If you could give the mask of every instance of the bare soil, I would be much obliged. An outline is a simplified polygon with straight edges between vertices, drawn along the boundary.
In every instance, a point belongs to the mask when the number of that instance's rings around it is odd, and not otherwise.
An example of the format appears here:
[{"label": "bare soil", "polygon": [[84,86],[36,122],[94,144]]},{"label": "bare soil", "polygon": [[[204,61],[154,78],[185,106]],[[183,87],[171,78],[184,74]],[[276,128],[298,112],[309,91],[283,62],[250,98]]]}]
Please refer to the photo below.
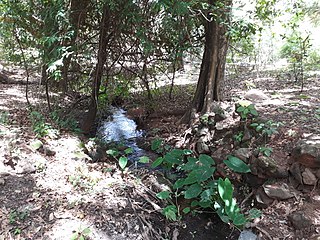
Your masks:
[{"label": "bare soil", "polygon": [[[163,216],[160,209],[165,204],[155,197],[157,190],[153,183],[163,177],[155,172],[142,168],[124,172],[120,171],[115,161],[105,156],[98,162],[93,162],[83,151],[83,143],[89,148],[92,143],[89,139],[61,130],[57,138],[49,137],[40,138],[44,146],[39,151],[31,147],[36,138],[30,119],[30,111],[26,108],[24,75],[19,69],[12,69],[10,77],[19,83],[0,83],[0,112],[2,117],[8,112],[8,118],[4,117],[0,124],[0,239],[78,239],[82,236],[86,239],[201,239],[237,239],[240,230],[224,224],[212,213],[194,217],[190,216],[178,222],[169,222]],[[254,74],[246,75],[246,79],[270,96],[270,103],[257,104],[257,108],[263,117],[285,123],[268,144],[281,157],[277,158],[279,166],[289,167],[291,151],[297,141],[307,134],[320,134],[320,86],[319,75],[306,80],[304,91],[300,93],[300,86],[288,79],[278,79],[270,73],[258,78]],[[262,209],[263,215],[252,224],[251,229],[262,239],[318,239],[320,232],[320,190],[318,184],[310,191],[300,192],[296,198],[282,201],[276,201]],[[157,107],[155,112],[142,122],[147,133],[156,132],[156,135],[167,139],[180,138],[188,127],[177,123],[191,99],[193,86],[187,90],[183,87],[178,87],[172,99],[167,98],[167,94],[160,94],[156,96]],[[288,222],[288,215],[294,211],[303,209],[313,221],[313,229],[298,231]],[[230,100],[243,95],[247,89],[243,79],[229,77],[224,90],[225,99]],[[44,97],[36,92],[41,92],[41,87],[32,80],[30,101],[35,105],[40,106],[45,103]],[[133,103],[144,105],[145,98],[135,97]],[[239,203],[247,196],[250,192],[241,194]],[[252,199],[248,198],[246,207],[250,207]]]}]

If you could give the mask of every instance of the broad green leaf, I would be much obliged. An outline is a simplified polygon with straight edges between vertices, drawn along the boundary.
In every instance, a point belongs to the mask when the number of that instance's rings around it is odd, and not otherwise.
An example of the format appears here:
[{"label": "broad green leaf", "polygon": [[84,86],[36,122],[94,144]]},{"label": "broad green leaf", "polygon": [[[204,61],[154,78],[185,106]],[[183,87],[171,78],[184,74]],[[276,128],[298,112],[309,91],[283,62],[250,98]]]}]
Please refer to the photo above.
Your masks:
[{"label": "broad green leaf", "polygon": [[140,157],[138,162],[141,163],[149,163],[150,162],[150,158],[146,156],[141,156],[143,157]]},{"label": "broad green leaf", "polygon": [[163,141],[160,139],[156,139],[152,141],[151,146],[151,150],[154,151],[158,150],[162,144]]},{"label": "broad green leaf", "polygon": [[127,165],[128,161],[127,157],[122,156],[122,157],[119,158],[119,165],[121,169],[124,169]]},{"label": "broad green leaf", "polygon": [[70,240],[77,240],[79,236],[79,234],[77,232],[75,233],[71,236]]},{"label": "broad green leaf", "polygon": [[183,187],[185,184],[185,179],[184,178],[180,178],[182,179],[178,179],[175,183],[174,182],[173,189],[177,189]]},{"label": "broad green leaf", "polygon": [[159,157],[152,163],[151,167],[154,168],[155,168],[162,164],[163,160],[163,158],[162,157]]},{"label": "broad green leaf", "polygon": [[209,156],[205,154],[200,154],[199,159],[199,160],[203,165],[208,166],[215,165],[215,163],[211,156]]},{"label": "broad green leaf", "polygon": [[183,213],[186,214],[187,214],[191,211],[190,207],[187,207],[183,209]]},{"label": "broad green leaf", "polygon": [[132,148],[128,148],[124,150],[124,152],[126,155],[131,154],[133,153],[133,149]]},{"label": "broad green leaf", "polygon": [[224,212],[222,208],[219,208],[216,212],[220,218],[224,223],[229,223],[230,221],[229,217],[228,216],[224,214]]},{"label": "broad green leaf", "polygon": [[242,106],[241,106],[239,107],[238,107],[236,111],[238,112],[242,112],[246,109]]},{"label": "broad green leaf", "polygon": [[170,152],[169,153],[170,155],[176,157],[177,158],[181,158],[184,154],[184,150],[180,149],[174,149]]},{"label": "broad green leaf", "polygon": [[198,183],[204,182],[205,181],[212,177],[216,169],[217,168],[213,167],[202,166],[189,173],[195,174],[195,176],[197,180]]},{"label": "broad green leaf", "polygon": [[253,116],[258,116],[259,115],[256,109],[251,109],[250,112]]},{"label": "broad green leaf", "polygon": [[195,171],[190,172],[187,177],[186,179],[185,177],[184,183],[185,185],[189,185],[197,182],[198,177],[198,173]]},{"label": "broad green leaf", "polygon": [[202,189],[201,185],[197,183],[195,184],[194,184],[189,187],[188,188],[185,192],[184,194],[184,198],[187,199],[191,199],[196,197],[201,193]]},{"label": "broad green leaf", "polygon": [[242,226],[246,224],[247,222],[247,220],[243,214],[240,213],[236,215],[234,219],[232,219],[234,225],[238,226]]},{"label": "broad green leaf", "polygon": [[85,228],[82,232],[82,234],[87,235],[91,233],[91,230],[89,228]]},{"label": "broad green leaf", "polygon": [[194,207],[199,206],[199,201],[195,200],[191,202],[191,207]]},{"label": "broad green leaf", "polygon": [[235,199],[233,198],[230,200],[226,200],[225,203],[225,209],[228,216],[232,219],[236,218],[234,217],[237,216],[240,212],[240,211],[239,207],[238,207]]},{"label": "broad green leaf", "polygon": [[156,194],[156,196],[160,199],[166,199],[170,198],[170,192],[168,191],[163,191],[161,192]]},{"label": "broad green leaf", "polygon": [[222,178],[219,178],[218,183],[218,192],[221,198],[224,202],[229,201],[231,201],[233,196],[233,188],[231,183],[229,179],[227,177],[224,181]]},{"label": "broad green leaf", "polygon": [[191,184],[196,182],[201,183],[207,180],[211,177],[212,177],[215,170],[215,168],[213,167],[209,167],[201,166],[203,167],[199,167],[189,173],[187,177],[184,182],[186,185]]},{"label": "broad green leaf", "polygon": [[190,171],[196,168],[197,167],[197,163],[198,159],[193,157],[189,157],[186,159],[189,161],[180,168],[185,171]]},{"label": "broad green leaf", "polygon": [[177,164],[177,165],[181,164],[181,159],[170,152],[166,154],[165,153],[164,160],[166,162],[172,164]]},{"label": "broad green leaf", "polygon": [[113,156],[113,157],[117,157],[119,155],[119,151],[114,149],[110,149],[106,151],[107,154]]},{"label": "broad green leaf", "polygon": [[246,173],[251,172],[251,171],[248,165],[238,158],[233,156],[229,156],[228,159],[223,161],[229,168],[236,172],[242,173]]},{"label": "broad green leaf", "polygon": [[201,196],[201,201],[210,201],[212,200],[213,192],[211,189],[207,189],[201,193],[200,198]]},{"label": "broad green leaf", "polygon": [[176,221],[177,219],[176,213],[178,212],[176,206],[172,205],[171,205],[167,206],[167,207],[163,209],[163,213],[167,219],[172,221]]}]

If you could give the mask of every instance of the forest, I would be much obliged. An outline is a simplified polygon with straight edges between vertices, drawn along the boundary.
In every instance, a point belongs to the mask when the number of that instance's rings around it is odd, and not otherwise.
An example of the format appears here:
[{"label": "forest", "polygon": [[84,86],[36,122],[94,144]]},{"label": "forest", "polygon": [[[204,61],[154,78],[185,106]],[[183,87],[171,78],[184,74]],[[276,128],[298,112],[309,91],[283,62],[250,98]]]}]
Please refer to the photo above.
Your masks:
[{"label": "forest", "polygon": [[269,239],[320,239],[320,0],[175,0],[0,0],[0,239],[97,240],[166,239],[171,240],[212,239],[248,240]]}]

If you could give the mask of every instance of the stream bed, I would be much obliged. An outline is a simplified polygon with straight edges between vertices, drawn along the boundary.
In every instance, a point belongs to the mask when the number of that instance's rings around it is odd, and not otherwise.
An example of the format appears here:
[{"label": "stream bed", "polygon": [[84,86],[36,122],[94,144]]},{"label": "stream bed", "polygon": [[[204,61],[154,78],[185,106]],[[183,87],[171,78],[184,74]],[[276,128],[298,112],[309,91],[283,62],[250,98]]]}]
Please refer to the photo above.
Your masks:
[{"label": "stream bed", "polygon": [[101,122],[97,130],[97,136],[105,142],[108,143],[117,143],[122,144],[132,149],[133,153],[128,156],[128,158],[131,162],[135,162],[142,156],[148,155],[148,153],[137,145],[137,139],[142,138],[144,133],[143,129],[138,131],[136,122],[126,116],[126,111],[121,108],[111,106],[108,110],[109,116]]},{"label": "stream bed", "polygon": [[[148,156],[148,152],[141,148],[137,144],[137,139],[142,138],[144,133],[143,131],[137,129],[137,124],[131,119],[126,116],[126,111],[120,108],[110,107],[109,111],[109,116],[101,122],[98,128],[97,132],[97,136],[105,142],[108,143],[120,143],[126,146],[131,148],[133,152],[128,158],[132,163],[136,163],[141,156]],[[195,218],[193,217],[188,220],[187,221],[191,227],[191,229],[195,228],[194,231],[197,232],[199,228],[203,228],[203,231],[199,231],[201,232],[201,239],[206,240],[206,239],[215,240],[225,239],[252,240],[256,240],[257,236],[253,232],[245,230],[241,232],[240,236],[234,232],[230,231],[229,227],[219,219],[217,215],[213,216],[214,226],[213,228],[208,229],[207,223],[211,221],[212,215],[209,219],[206,215],[199,215],[197,220],[194,223]],[[187,236],[190,234],[190,229],[184,234]]]}]

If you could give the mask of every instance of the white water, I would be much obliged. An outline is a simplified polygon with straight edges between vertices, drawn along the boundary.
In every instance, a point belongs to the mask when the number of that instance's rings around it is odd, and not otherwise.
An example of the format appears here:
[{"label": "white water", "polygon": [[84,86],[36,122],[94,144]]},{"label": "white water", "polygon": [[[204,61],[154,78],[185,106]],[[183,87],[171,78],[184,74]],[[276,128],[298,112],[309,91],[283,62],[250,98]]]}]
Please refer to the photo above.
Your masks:
[{"label": "white water", "polygon": [[109,120],[104,121],[102,124],[98,129],[98,134],[104,141],[109,142],[117,142],[124,141],[136,138],[142,136],[142,131],[138,131],[136,123],[131,119],[130,119],[125,115],[125,111],[123,109],[112,107],[110,111],[112,115]]}]

